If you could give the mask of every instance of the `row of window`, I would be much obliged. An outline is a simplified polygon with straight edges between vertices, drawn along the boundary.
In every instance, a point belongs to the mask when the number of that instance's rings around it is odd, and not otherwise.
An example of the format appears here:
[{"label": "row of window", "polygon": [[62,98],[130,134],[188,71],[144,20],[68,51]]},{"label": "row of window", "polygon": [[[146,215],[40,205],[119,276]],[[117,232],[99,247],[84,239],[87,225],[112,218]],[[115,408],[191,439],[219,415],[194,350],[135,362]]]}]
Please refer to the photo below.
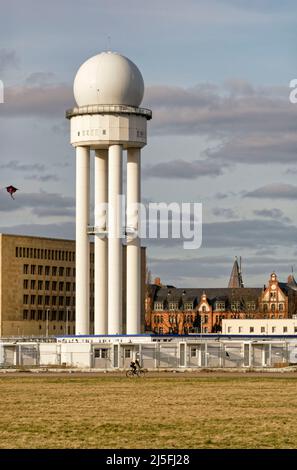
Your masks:
[{"label": "row of window", "polygon": [[264,312],[268,312],[269,311],[274,312],[278,309],[279,312],[283,312],[284,310],[284,303],[275,304],[275,303],[270,304],[264,303],[263,306],[263,310]]},{"label": "row of window", "polygon": [[67,292],[71,292],[71,286],[73,291],[75,290],[75,283],[67,282],[60,281],[60,282],[55,281],[49,282],[51,281],[44,281],[40,280],[36,281],[35,279],[30,280],[28,279],[24,279],[23,282],[23,287],[24,289],[28,289],[30,288],[31,290],[35,289],[42,290],[44,289],[48,291],[50,290],[55,291],[64,291],[64,287],[65,287]]},{"label": "row of window", "polygon": [[[154,315],[153,319],[155,324],[162,323],[163,323],[164,319],[163,315]],[[193,315],[185,315],[183,319],[184,319],[184,322],[191,323],[193,323],[195,320],[195,316]],[[177,317],[173,315],[169,315],[168,320],[170,324],[176,324],[177,322]],[[207,323],[208,321],[208,315],[201,315],[201,322],[203,323]]]},{"label": "row of window", "polygon": [[23,297],[23,304],[26,305],[50,305],[50,304],[54,306],[56,305],[63,306],[74,306],[75,304],[75,297],[73,296],[65,296],[67,297],[61,296],[55,296],[32,295],[24,294]]},{"label": "row of window", "polygon": [[75,274],[75,268],[65,267],[67,268],[61,267],[52,266],[32,265],[24,264],[23,267],[23,274],[29,274],[34,275],[36,274],[41,275],[45,274],[47,276],[51,275],[54,276],[62,276],[66,275],[68,277],[73,276],[74,278]]},{"label": "row of window", "polygon": [[[75,326],[71,328],[72,327],[68,326],[68,332],[66,333],[64,325],[60,325],[60,328],[57,328],[56,325],[52,325],[51,329],[55,331],[56,329],[61,331],[58,332],[64,331],[64,334],[66,334],[70,335],[72,330],[72,333],[74,336],[75,332]],[[43,325],[39,325],[39,330],[44,330],[45,326]]]},{"label": "row of window", "polygon": [[66,261],[75,262],[75,252],[71,251],[56,250],[46,249],[33,248],[23,247],[16,247],[16,251],[15,254],[17,258],[29,258],[38,259],[53,260]]},{"label": "row of window", "polygon": [[29,310],[24,308],[23,313],[23,320],[27,320],[58,321],[75,321],[75,313],[74,311],[70,311],[58,310],[60,311],[52,310],[37,310],[33,309]]},{"label": "row of window", "polygon": [[[261,326],[260,328],[260,332],[263,333],[268,333],[268,332],[265,326]],[[255,327],[251,326],[250,328],[249,326],[249,333],[254,333],[255,331]],[[228,325],[227,330],[228,333],[232,333],[232,328],[235,328]],[[274,325],[273,327],[272,325],[271,330],[272,333],[276,333],[277,329]],[[238,333],[242,333],[244,332],[244,328],[242,327],[238,327]],[[283,333],[287,333],[288,332],[288,328],[287,326],[283,326]],[[294,333],[297,333],[297,326],[294,326]]]},{"label": "row of window", "polygon": [[[231,303],[231,310],[234,311],[246,310],[251,311],[256,311],[256,302],[248,302],[244,305],[239,301],[235,301]],[[168,302],[168,311],[185,310],[193,310],[193,303],[185,303],[182,305],[179,304],[179,302]],[[154,311],[161,311],[166,310],[166,302],[154,302]],[[226,306],[225,302],[215,302],[215,311],[226,311]],[[204,312],[206,311],[206,307],[202,305],[202,311]]]}]

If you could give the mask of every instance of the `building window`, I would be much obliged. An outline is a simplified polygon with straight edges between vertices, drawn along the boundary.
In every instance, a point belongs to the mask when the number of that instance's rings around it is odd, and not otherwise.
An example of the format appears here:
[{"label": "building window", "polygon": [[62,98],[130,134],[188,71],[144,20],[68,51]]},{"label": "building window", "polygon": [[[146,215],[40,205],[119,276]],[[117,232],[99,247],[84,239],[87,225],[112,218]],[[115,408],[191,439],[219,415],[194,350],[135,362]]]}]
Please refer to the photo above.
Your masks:
[{"label": "building window", "polygon": [[163,327],[160,327],[159,330],[159,334],[163,334]]},{"label": "building window", "polygon": [[16,252],[15,256],[18,257],[19,257],[19,250],[17,246],[16,248]]},{"label": "building window", "polygon": [[205,315],[204,319],[204,323],[208,323],[208,315]]},{"label": "building window", "polygon": [[163,309],[163,303],[161,302],[155,302],[154,305],[154,310],[158,311],[162,311]]},{"label": "building window", "polygon": [[193,310],[193,302],[186,302],[184,305],[185,310]]},{"label": "building window", "polygon": [[206,306],[202,306],[202,312],[205,313],[206,311]]},{"label": "building window", "polygon": [[287,333],[288,329],[285,325],[283,328],[283,333]]},{"label": "building window", "polygon": [[28,318],[28,310],[23,310],[23,320],[27,320]]},{"label": "building window", "polygon": [[59,267],[59,276],[63,276],[64,274],[64,267]]},{"label": "building window", "polygon": [[41,320],[42,320],[42,310],[38,310],[38,318],[36,319]]},{"label": "building window", "polygon": [[190,352],[190,356],[193,357],[197,357],[198,350],[197,347],[191,347]]},{"label": "building window", "polygon": [[225,302],[223,301],[217,301],[216,303],[216,307],[215,307],[217,311],[225,311]]},{"label": "building window", "polygon": [[56,276],[57,274],[57,267],[52,267],[52,276]]},{"label": "building window", "polygon": [[23,267],[23,272],[24,274],[28,274],[28,270],[29,266],[28,264],[24,264]]},{"label": "building window", "polygon": [[276,298],[276,292],[270,292],[270,300],[275,300]]},{"label": "building window", "polygon": [[178,310],[178,303],[176,302],[169,302],[169,310],[172,311]]},{"label": "building window", "polygon": [[36,296],[35,295],[31,295],[31,304],[34,305],[35,303],[35,298]]},{"label": "building window", "polygon": [[256,306],[255,302],[247,302],[247,310],[251,311],[255,311],[256,310]]},{"label": "building window", "polygon": [[227,332],[230,333],[232,332],[232,327],[230,326],[227,327]]},{"label": "building window", "polygon": [[232,301],[231,304],[231,309],[232,311],[236,311],[236,312],[240,310],[240,301]]},{"label": "building window", "polygon": [[29,296],[26,294],[24,295],[23,296],[23,302],[24,304],[28,304],[28,300]]},{"label": "building window", "polygon": [[23,287],[24,289],[28,289],[28,281],[26,278],[23,282]]},{"label": "building window", "polygon": [[275,333],[276,332],[276,328],[274,325],[272,328],[272,333]]},{"label": "building window", "polygon": [[70,306],[71,304],[71,297],[66,297],[66,306]]},{"label": "building window", "polygon": [[31,280],[31,284],[30,282],[31,286],[31,289],[35,289],[36,281],[35,280]]},{"label": "building window", "polygon": [[274,312],[275,312],[275,304],[271,304],[271,311]]},{"label": "building window", "polygon": [[56,296],[52,296],[52,305],[55,306],[56,304]]},{"label": "building window", "polygon": [[64,321],[64,311],[59,311],[59,315],[58,320],[60,321]]},{"label": "building window", "polygon": [[284,306],[281,302],[279,305],[279,312],[282,312],[284,310]]},{"label": "building window", "polygon": [[250,327],[250,333],[254,333],[254,327]]},{"label": "building window", "polygon": [[31,274],[34,275],[36,270],[36,266],[35,265],[31,265]]},{"label": "building window", "polygon": [[45,281],[45,290],[48,290],[46,291],[50,290],[50,281]]},{"label": "building window", "polygon": [[30,313],[30,318],[31,320],[35,320],[35,310],[31,310]]},{"label": "building window", "polygon": [[240,333],[242,333],[242,329],[244,328],[240,327],[238,329],[239,334]]},{"label": "building window", "polygon": [[297,327],[295,325],[294,328],[294,333],[297,333]]},{"label": "building window", "polygon": [[55,291],[57,290],[57,281],[53,281],[52,284],[52,290]]},{"label": "building window", "polygon": [[59,282],[59,291],[63,291],[64,289],[64,282]]},{"label": "building window", "polygon": [[66,290],[68,293],[71,289],[71,284],[72,283],[68,282],[66,284]]},{"label": "building window", "polygon": [[39,295],[38,296],[38,305],[42,305],[43,303],[43,296]]},{"label": "building window", "polygon": [[265,327],[261,326],[261,333],[265,333]]},{"label": "building window", "polygon": [[124,354],[125,359],[130,359],[131,357],[131,349],[125,348],[124,351],[125,351]]},{"label": "building window", "polygon": [[43,266],[39,265],[38,268],[38,275],[42,275],[43,273]]},{"label": "building window", "polygon": [[45,266],[45,275],[48,276],[50,275],[50,266]]},{"label": "building window", "polygon": [[56,313],[57,314],[56,310],[53,310],[52,312],[52,316],[51,317],[52,321],[56,321],[56,315],[57,317]]},{"label": "building window", "polygon": [[105,359],[108,358],[108,349],[106,348],[99,348],[101,349],[96,349],[94,350],[94,354],[95,358]]},{"label": "building window", "polygon": [[50,303],[50,296],[45,296],[45,305],[49,305]]},{"label": "building window", "polygon": [[63,296],[59,296],[59,306],[63,306],[64,304],[64,297]]},{"label": "building window", "polygon": [[71,276],[71,269],[72,268],[68,267],[66,269],[66,275],[67,277]]}]

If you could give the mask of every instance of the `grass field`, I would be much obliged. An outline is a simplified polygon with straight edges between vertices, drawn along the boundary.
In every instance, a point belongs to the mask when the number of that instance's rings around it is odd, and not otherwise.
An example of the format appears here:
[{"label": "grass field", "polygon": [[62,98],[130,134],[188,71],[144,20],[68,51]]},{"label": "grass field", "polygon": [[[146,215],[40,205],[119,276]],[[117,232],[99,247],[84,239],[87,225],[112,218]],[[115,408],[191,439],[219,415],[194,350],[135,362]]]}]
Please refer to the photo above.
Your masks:
[{"label": "grass field", "polygon": [[240,374],[234,375],[203,374],[169,376],[152,374],[143,379],[128,379],[121,375],[92,376],[88,375],[38,376],[0,376],[0,448],[297,448],[297,374],[284,377],[280,374],[276,376]]}]

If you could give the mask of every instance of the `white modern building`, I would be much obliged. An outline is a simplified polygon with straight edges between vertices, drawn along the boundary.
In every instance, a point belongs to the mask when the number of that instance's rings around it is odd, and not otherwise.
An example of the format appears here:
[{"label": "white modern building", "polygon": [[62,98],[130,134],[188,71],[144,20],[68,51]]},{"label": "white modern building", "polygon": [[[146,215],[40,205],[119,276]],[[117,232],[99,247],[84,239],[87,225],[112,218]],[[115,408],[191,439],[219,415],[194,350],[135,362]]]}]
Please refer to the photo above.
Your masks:
[{"label": "white modern building", "polygon": [[291,319],[222,319],[222,335],[266,335],[268,336],[273,335],[297,335],[297,319]]},{"label": "white modern building", "polygon": [[[114,52],[103,52],[89,59],[79,68],[74,81],[74,96],[78,106],[66,112],[66,117],[70,120],[71,136],[71,144],[76,148],[76,335],[89,335],[89,262],[89,235],[95,235],[94,302],[94,332],[99,335],[114,334],[140,334],[141,288],[140,238],[139,240],[140,218],[137,207],[140,200],[140,176],[141,148],[145,146],[147,141],[147,122],[152,116],[151,111],[140,107],[144,92],[144,84],[142,76],[135,64],[125,57]],[[122,331],[122,250],[124,237],[127,243],[126,305],[126,332]],[[94,151],[94,182],[95,194],[94,225],[90,226],[90,153]],[[123,151],[127,151],[127,171],[126,222],[123,218]]]}]

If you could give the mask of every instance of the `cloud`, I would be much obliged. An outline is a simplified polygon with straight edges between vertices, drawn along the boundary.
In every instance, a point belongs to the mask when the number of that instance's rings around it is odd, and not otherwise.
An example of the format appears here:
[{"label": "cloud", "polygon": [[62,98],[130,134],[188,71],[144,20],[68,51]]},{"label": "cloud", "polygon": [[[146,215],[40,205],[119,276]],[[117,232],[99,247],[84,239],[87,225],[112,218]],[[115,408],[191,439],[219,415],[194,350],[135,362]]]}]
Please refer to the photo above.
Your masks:
[{"label": "cloud", "polygon": [[234,210],[230,208],[214,208],[212,211],[212,212],[215,216],[222,217],[228,219],[237,219],[239,218],[238,214],[236,214]]},{"label": "cloud", "polygon": [[0,165],[0,169],[9,169],[15,171],[41,171],[41,172],[45,170],[45,166],[42,164],[35,164],[37,163],[31,164],[23,164],[16,160],[12,160],[8,162]]},{"label": "cloud", "polygon": [[222,174],[223,170],[222,165],[210,161],[204,160],[187,161],[182,159],[178,160],[174,160],[167,162],[163,162],[153,165],[145,167],[142,171],[143,173],[143,177],[148,178],[152,177],[157,178],[165,178],[188,179],[195,179],[199,177],[206,176],[218,176]]},{"label": "cloud", "polygon": [[73,107],[74,103],[72,88],[65,84],[60,84],[42,85],[36,83],[35,87],[26,85],[11,87],[6,87],[5,92],[5,102],[1,106],[2,112],[1,116],[5,118],[14,117],[26,117],[33,116],[47,118],[55,118],[64,116],[66,109]]},{"label": "cloud", "polygon": [[34,72],[27,77],[24,83],[30,87],[48,86],[52,84],[56,77],[55,73],[49,72]]},{"label": "cloud", "polygon": [[297,199],[297,186],[289,184],[277,183],[275,184],[270,184],[259,188],[253,191],[248,192],[244,194],[244,197],[255,198],[280,199],[284,199],[293,200]]},{"label": "cloud", "polygon": [[10,226],[0,226],[0,233],[12,234],[21,235],[36,236],[67,239],[74,240],[75,238],[75,224],[72,222],[62,222],[64,223],[42,224],[21,224],[9,227]]},{"label": "cloud", "polygon": [[53,181],[57,181],[60,179],[57,175],[53,174],[38,175],[34,174],[33,175],[27,176],[26,175],[24,179],[29,180],[44,182]]},{"label": "cloud", "polygon": [[74,198],[55,193],[48,193],[44,191],[41,191],[37,193],[17,193],[17,196],[14,201],[8,197],[0,197],[0,212],[10,212],[22,209],[29,209],[37,215],[45,217],[53,215],[53,211],[56,211],[54,215],[65,216],[69,216],[69,214],[73,215],[73,209],[75,205],[75,201]]},{"label": "cloud", "polygon": [[1,48],[0,51],[0,72],[1,74],[5,72],[6,72],[7,69],[16,68],[17,68],[19,61],[17,57],[16,51],[9,49]]},{"label": "cloud", "polygon": [[147,88],[145,99],[145,105],[153,108],[153,117],[150,127],[152,134],[159,135],[197,135],[219,140],[220,144],[215,148],[207,149],[204,156],[210,160],[216,160],[227,163],[242,163],[246,164],[265,163],[295,162],[297,149],[297,138],[295,127],[297,107],[292,106],[289,100],[289,88],[277,86],[255,87],[245,80],[235,79],[229,79],[220,86],[212,84],[200,84],[195,87],[185,89],[180,87],[160,86],[152,86]]},{"label": "cloud", "polygon": [[280,220],[284,222],[288,222],[288,223],[292,222],[290,218],[284,215],[283,211],[277,208],[272,208],[274,209],[269,209],[255,210],[253,211],[255,215],[262,217]]}]

